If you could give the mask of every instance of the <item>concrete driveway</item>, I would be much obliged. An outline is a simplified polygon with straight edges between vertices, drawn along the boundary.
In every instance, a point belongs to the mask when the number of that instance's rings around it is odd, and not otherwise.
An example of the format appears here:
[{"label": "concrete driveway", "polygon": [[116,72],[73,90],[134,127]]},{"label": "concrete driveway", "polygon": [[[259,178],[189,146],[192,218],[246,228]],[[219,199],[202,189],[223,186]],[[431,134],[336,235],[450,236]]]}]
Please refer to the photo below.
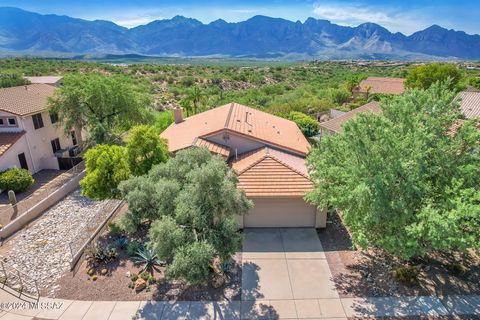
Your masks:
[{"label": "concrete driveway", "polygon": [[242,260],[243,264],[242,281],[242,301],[269,300],[295,300],[318,299],[338,299],[339,297],[331,280],[331,274],[320,242],[315,229],[311,228],[264,228],[259,229],[245,229]]}]

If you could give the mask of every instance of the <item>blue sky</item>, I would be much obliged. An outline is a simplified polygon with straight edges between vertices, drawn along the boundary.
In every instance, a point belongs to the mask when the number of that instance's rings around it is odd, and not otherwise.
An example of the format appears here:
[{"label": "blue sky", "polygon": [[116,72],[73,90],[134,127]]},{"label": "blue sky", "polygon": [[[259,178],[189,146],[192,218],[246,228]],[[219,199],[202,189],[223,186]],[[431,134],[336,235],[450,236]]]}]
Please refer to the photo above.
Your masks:
[{"label": "blue sky", "polygon": [[220,18],[230,22],[235,22],[245,20],[255,15],[265,15],[303,21],[309,17],[327,19],[337,24],[354,26],[366,22],[374,22],[382,25],[394,32],[398,31],[408,34],[435,24],[473,34],[480,34],[480,17],[479,0],[394,0],[390,1],[372,0],[349,0],[345,1],[333,0],[289,0],[238,1],[226,0],[222,1],[208,0],[199,1],[187,0],[166,0],[162,1],[146,0],[129,1],[125,0],[0,0],[0,6],[13,6],[36,12],[62,14],[90,20],[99,19],[109,20],[121,25],[128,27],[144,24],[156,19],[164,19],[179,15],[195,18],[203,22],[207,23]]}]

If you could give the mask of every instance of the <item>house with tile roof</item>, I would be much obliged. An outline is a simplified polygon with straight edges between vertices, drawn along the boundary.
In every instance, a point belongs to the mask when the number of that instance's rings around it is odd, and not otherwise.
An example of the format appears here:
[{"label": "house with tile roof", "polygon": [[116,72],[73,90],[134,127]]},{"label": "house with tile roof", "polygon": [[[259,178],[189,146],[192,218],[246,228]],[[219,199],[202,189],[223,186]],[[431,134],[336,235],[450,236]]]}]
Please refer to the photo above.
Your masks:
[{"label": "house with tile roof", "polygon": [[311,147],[296,124],[292,121],[236,103],[230,103],[184,119],[180,107],[174,110],[174,121],[160,136],[167,140],[171,154],[190,147],[205,147],[211,152],[224,158],[233,170],[237,172],[239,180],[238,188],[243,189],[248,197],[254,202],[254,206],[246,216],[239,218],[240,227],[326,227],[326,213],[305,201],[304,195],[313,188],[308,172],[305,159]]},{"label": "house with tile roof", "polygon": [[464,91],[466,92],[461,92],[457,95],[457,99],[461,100],[460,101],[460,109],[461,111],[467,119],[472,118],[480,118],[480,92],[468,92]]},{"label": "house with tile roof", "polygon": [[327,134],[340,134],[343,130],[343,124],[349,120],[354,118],[357,114],[371,112],[376,114],[380,114],[381,110],[379,102],[375,101],[372,101],[360,107],[356,108],[328,121],[322,122],[319,124],[320,130],[320,136],[323,136]]},{"label": "house with tile roof", "polygon": [[58,115],[49,113],[47,104],[48,98],[54,94],[55,86],[48,84],[38,83],[27,85],[0,89],[0,172],[13,167],[18,167],[26,169],[33,173],[46,169],[66,169],[75,163],[74,156],[80,151],[76,147],[77,135],[73,132],[66,136],[62,127],[57,123]]},{"label": "house with tile roof", "polygon": [[353,97],[354,99],[363,94],[368,100],[368,94],[387,94],[398,95],[402,94],[405,90],[405,80],[407,79],[401,78],[379,77],[369,77],[366,79],[362,80],[358,86],[353,89]]}]

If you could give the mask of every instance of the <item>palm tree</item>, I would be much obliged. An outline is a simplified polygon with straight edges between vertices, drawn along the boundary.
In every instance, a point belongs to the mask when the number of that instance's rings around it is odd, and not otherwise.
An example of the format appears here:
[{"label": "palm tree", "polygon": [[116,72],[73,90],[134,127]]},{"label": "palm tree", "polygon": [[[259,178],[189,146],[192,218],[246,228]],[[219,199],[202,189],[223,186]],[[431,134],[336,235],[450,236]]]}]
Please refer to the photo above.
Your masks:
[{"label": "palm tree", "polygon": [[193,87],[189,92],[187,96],[187,99],[191,101],[193,104],[193,113],[196,114],[199,106],[205,103],[207,98],[206,94],[197,86],[193,86]]},{"label": "palm tree", "polygon": [[182,99],[179,104],[185,111],[187,116],[191,116],[190,115],[192,111],[192,107],[191,100],[187,98]]}]

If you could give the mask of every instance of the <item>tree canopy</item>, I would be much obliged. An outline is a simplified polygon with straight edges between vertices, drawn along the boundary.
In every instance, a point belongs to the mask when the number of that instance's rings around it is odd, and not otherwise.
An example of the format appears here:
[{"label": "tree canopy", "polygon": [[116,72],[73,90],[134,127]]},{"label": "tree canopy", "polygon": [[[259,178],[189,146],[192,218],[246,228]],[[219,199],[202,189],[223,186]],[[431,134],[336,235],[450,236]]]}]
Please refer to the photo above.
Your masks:
[{"label": "tree canopy", "polygon": [[97,145],[96,147],[88,150],[85,154],[85,158],[87,175],[79,182],[82,188],[82,194],[88,197],[96,199],[118,198],[120,195],[117,188],[120,182],[129,178],[130,174],[130,170],[126,155],[126,151],[124,147],[113,145]]},{"label": "tree canopy", "polygon": [[455,93],[447,89],[452,85],[436,83],[427,90],[413,89],[401,96],[382,102],[383,115],[361,114],[345,124],[343,133],[335,136],[325,136],[307,158],[316,189],[306,196],[309,201],[325,208],[330,207],[338,208],[355,244],[361,247],[379,247],[397,256],[408,258],[431,251],[440,250],[449,251],[480,247],[480,159],[479,146],[480,134],[474,119],[457,122],[461,116],[458,103],[454,99]]},{"label": "tree canopy", "polygon": [[424,65],[416,66],[410,69],[407,75],[406,81],[405,83],[407,87],[412,88],[423,89],[427,89],[433,84],[437,82],[444,82],[450,79],[449,83],[449,89],[453,90],[457,88],[462,78],[462,75],[458,67],[453,64],[445,63],[430,63]]},{"label": "tree canopy", "polygon": [[133,125],[146,122],[149,120],[147,108],[151,103],[151,98],[147,90],[134,84],[130,78],[122,76],[104,76],[97,74],[82,75],[78,74],[64,76],[63,84],[49,101],[51,110],[59,115],[59,119],[68,133],[74,127],[76,132],[81,132],[81,129],[86,129],[90,144],[119,143],[119,136]]},{"label": "tree canopy", "polygon": [[319,124],[317,120],[305,114],[300,112],[293,111],[289,113],[288,118],[293,121],[295,122],[302,132],[306,137],[310,137],[314,136],[318,134],[319,128]]},{"label": "tree canopy", "polygon": [[153,165],[158,164],[167,160],[169,156],[167,142],[159,137],[159,132],[153,127],[144,125],[140,125],[132,128],[129,132],[126,145],[126,152],[129,164],[132,174],[137,176],[148,173]]},{"label": "tree canopy", "polygon": [[167,276],[176,279],[183,279],[191,283],[198,283],[207,279],[209,272],[209,265],[216,256],[227,260],[240,247],[241,240],[235,215],[246,213],[252,205],[243,192],[236,188],[237,176],[228,167],[223,158],[211,155],[206,148],[191,148],[179,152],[165,163],[154,166],[147,175],[132,178],[120,184],[119,189],[128,202],[130,213],[122,218],[121,225],[133,226],[143,219],[152,221],[149,233],[150,245],[160,258],[168,261]]}]

